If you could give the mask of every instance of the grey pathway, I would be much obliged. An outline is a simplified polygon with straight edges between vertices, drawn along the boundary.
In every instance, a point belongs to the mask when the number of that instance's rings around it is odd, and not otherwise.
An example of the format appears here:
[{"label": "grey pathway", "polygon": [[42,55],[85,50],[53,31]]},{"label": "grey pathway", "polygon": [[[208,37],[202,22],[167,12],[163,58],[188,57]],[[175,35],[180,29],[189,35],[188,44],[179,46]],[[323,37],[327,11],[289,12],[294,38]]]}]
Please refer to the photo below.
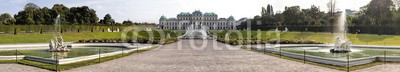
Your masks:
[{"label": "grey pathway", "polygon": [[191,46],[200,46],[204,43],[200,40],[194,41],[184,40],[180,41],[180,42],[163,46],[160,48],[142,53],[136,54],[122,58],[98,64],[77,68],[68,71],[73,72],[155,72],[153,71],[160,72],[217,72],[221,71],[236,72],[240,71],[251,72],[336,72],[337,70],[322,67],[306,64],[301,63],[270,56],[259,53],[248,51],[241,49],[237,46],[230,48],[225,47],[225,44],[220,43],[211,40],[203,41],[207,42],[205,49],[199,48],[195,48]]},{"label": "grey pathway", "polygon": [[371,67],[364,69],[354,71],[356,72],[400,72],[400,65],[398,64],[383,64],[385,65],[380,65]]},{"label": "grey pathway", "polygon": [[50,71],[34,67],[28,66],[17,64],[0,64],[0,72],[50,72]]}]

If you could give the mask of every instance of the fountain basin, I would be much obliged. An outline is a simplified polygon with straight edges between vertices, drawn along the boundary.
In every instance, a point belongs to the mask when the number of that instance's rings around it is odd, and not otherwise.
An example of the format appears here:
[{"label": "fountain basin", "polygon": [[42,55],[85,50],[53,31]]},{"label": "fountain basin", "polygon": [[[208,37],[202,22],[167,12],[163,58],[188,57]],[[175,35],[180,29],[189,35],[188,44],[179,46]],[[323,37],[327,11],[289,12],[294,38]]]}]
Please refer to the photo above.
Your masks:
[{"label": "fountain basin", "polygon": [[[33,56],[44,58],[56,59],[56,56],[59,59],[71,58],[85,56],[100,54],[99,53],[100,50],[100,53],[107,53],[119,51],[122,51],[123,48],[111,47],[74,47],[71,52],[49,52],[48,49],[38,49],[40,48],[34,49],[22,50],[18,50],[18,55],[22,55]],[[0,50],[0,56],[15,56],[16,52],[15,50]]]},{"label": "fountain basin", "polygon": [[[129,44],[121,43],[77,43],[75,44],[70,44],[71,48],[72,46],[72,51],[70,52],[51,52],[47,51],[48,49],[48,44],[29,44],[9,45],[0,45],[0,60],[9,60],[22,59],[52,64],[66,64],[78,62],[82,61],[95,59],[103,57],[113,56],[116,55],[121,55],[126,53],[130,53],[139,50],[152,48],[157,46],[153,45],[137,45],[133,46]],[[15,56],[16,50],[17,49],[18,56]],[[99,48],[100,50],[100,55],[99,52]]]},{"label": "fountain basin", "polygon": [[383,56],[385,55],[385,50],[386,52],[386,56],[400,56],[400,49],[389,49],[373,48],[369,48],[355,47],[350,50],[353,52],[343,53],[332,53],[329,51],[333,48],[331,47],[318,47],[311,49],[307,47],[293,47],[289,48],[282,48],[282,51],[292,53],[303,54],[305,50],[305,54],[310,56],[314,56],[328,58],[338,59],[342,60],[346,60],[348,58],[345,56],[349,55],[349,58],[352,59],[356,59],[372,57]]},{"label": "fountain basin", "polygon": [[314,62],[331,65],[337,66],[341,66],[343,67],[360,65],[374,62],[378,61],[395,62],[400,62],[400,46],[380,46],[358,45],[352,45],[350,50],[353,52],[345,53],[331,53],[330,51],[334,46],[335,45],[319,44],[281,44],[279,45],[267,45],[266,47],[262,47],[265,45],[258,45],[249,47],[253,50],[256,50],[269,53],[285,56],[298,59],[303,60]]}]

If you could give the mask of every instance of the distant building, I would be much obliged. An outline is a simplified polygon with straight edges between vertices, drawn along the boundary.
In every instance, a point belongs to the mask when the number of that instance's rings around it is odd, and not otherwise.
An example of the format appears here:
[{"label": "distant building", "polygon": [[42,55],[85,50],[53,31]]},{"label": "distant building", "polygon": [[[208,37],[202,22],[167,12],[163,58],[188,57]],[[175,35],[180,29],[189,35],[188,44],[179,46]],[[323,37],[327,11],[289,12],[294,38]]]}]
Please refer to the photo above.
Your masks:
[{"label": "distant building", "polygon": [[218,15],[212,12],[209,12],[203,13],[200,11],[195,11],[191,13],[187,12],[182,12],[179,14],[178,14],[176,18],[168,18],[164,16],[161,16],[159,22],[159,28],[165,30],[184,30],[188,28],[188,26],[197,23],[201,24],[200,25],[208,27],[208,29],[213,30],[235,30],[237,24],[233,16],[231,16],[227,18],[218,18]]}]

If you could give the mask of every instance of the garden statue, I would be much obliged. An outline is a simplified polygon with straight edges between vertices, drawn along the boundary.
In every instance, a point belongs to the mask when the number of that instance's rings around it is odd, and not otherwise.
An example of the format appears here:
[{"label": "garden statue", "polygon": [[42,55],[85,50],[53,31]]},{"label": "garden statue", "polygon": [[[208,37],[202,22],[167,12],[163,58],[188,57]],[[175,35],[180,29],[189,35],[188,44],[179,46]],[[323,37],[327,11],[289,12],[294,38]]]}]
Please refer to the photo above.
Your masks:
[{"label": "garden statue", "polygon": [[56,38],[51,40],[49,45],[50,49],[47,51],[54,52],[68,52],[72,50],[70,48],[66,48],[68,47],[64,45],[63,41],[62,36],[58,36],[60,37],[56,37]]},{"label": "garden statue", "polygon": [[337,37],[336,40],[334,47],[334,49],[331,49],[330,52],[333,53],[346,53],[351,52],[350,49],[350,45],[351,45],[350,41],[345,40],[341,40],[340,37]]}]

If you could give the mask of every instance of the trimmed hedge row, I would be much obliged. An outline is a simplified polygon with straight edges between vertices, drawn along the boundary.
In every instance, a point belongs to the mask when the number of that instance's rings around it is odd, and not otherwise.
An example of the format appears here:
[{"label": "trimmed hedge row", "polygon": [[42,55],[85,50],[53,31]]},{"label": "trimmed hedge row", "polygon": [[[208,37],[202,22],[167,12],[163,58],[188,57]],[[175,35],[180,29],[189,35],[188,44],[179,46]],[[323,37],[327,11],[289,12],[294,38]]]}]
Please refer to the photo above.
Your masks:
[{"label": "trimmed hedge row", "polygon": [[229,44],[234,45],[238,45],[253,44],[267,44],[265,43],[274,44],[323,44],[323,42],[318,42],[305,40],[305,41],[289,40],[279,40],[281,41],[275,40],[264,40],[248,39],[241,40],[235,39],[226,39],[218,38],[217,41],[220,42]]},{"label": "trimmed hedge row", "polygon": [[131,40],[132,39],[127,39],[124,41],[121,39],[97,39],[81,40],[77,41],[76,43],[125,43],[123,42],[130,43],[142,43],[157,44],[168,44],[173,43],[179,41],[175,38],[171,38],[165,39],[161,41],[160,39],[149,40],[149,39],[142,38],[138,38],[137,41]]},{"label": "trimmed hedge row", "polygon": [[126,26],[103,26],[85,25],[65,25],[61,26],[47,25],[0,25],[0,32],[7,34],[12,34],[29,33],[37,33],[41,34],[44,33],[61,32],[59,33],[68,32],[107,32],[108,29],[115,31],[117,29],[123,30]]}]

